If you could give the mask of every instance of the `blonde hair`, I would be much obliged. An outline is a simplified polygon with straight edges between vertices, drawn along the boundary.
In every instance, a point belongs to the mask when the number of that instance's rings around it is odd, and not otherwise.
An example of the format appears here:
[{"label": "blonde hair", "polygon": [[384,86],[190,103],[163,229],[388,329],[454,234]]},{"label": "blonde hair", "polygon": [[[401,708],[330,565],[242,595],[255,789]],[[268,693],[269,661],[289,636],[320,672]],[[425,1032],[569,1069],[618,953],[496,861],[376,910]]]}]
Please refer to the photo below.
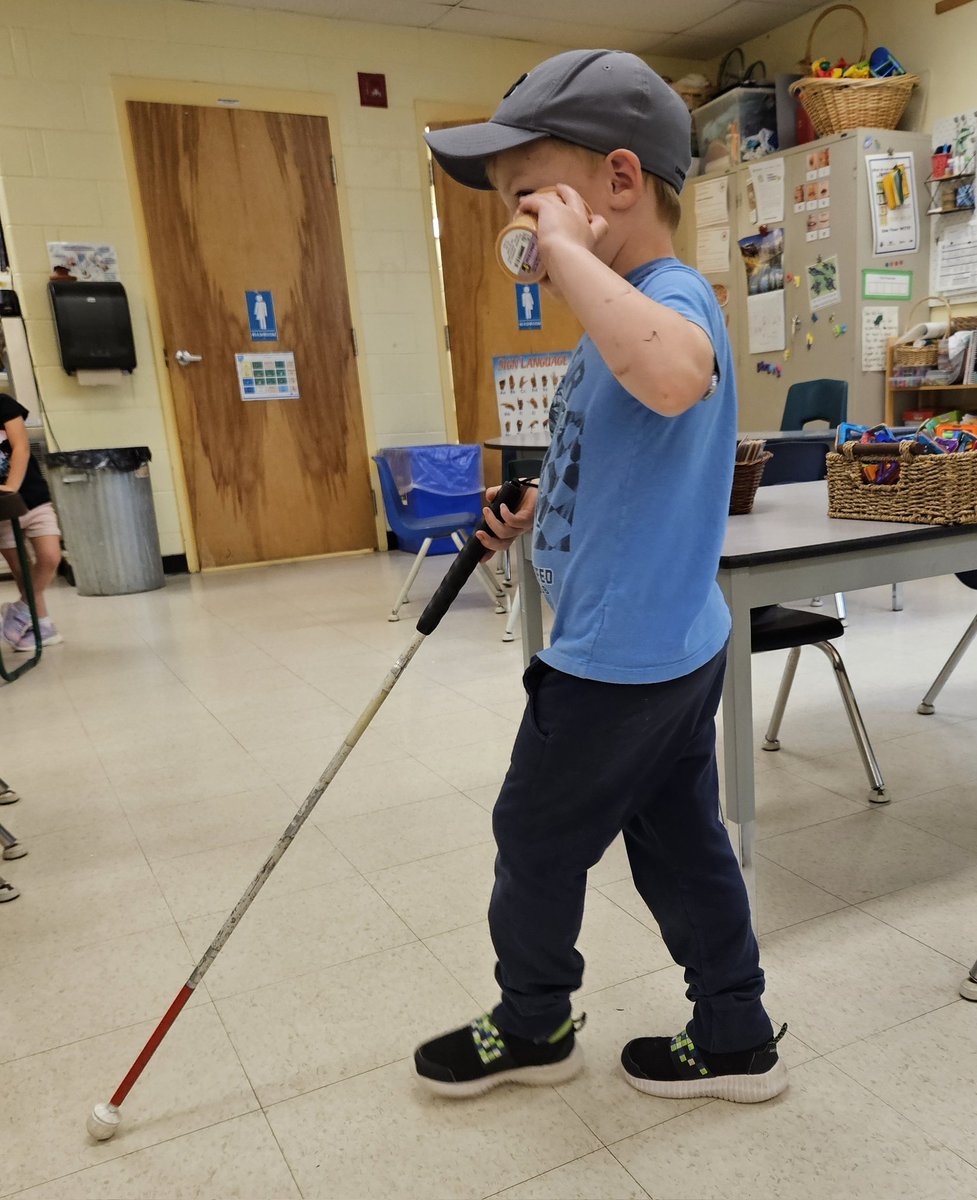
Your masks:
[{"label": "blonde hair", "polygon": [[[678,229],[682,214],[679,194],[672,184],[646,171],[642,172],[646,192],[652,193],[657,212],[672,234]],[[556,142],[576,156],[591,174],[595,173],[599,165],[607,158],[606,154],[556,138],[552,137],[544,140]],[[486,161],[486,176],[495,187],[494,168],[497,155]]]}]

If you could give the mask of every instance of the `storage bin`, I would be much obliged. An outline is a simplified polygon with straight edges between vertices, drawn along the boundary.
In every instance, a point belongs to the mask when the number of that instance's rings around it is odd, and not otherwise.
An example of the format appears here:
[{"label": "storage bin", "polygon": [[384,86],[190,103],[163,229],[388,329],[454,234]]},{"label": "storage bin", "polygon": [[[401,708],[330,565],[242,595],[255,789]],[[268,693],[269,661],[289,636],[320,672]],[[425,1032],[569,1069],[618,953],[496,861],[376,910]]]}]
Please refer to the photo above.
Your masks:
[{"label": "storage bin", "polygon": [[915,454],[909,441],[898,444],[900,472],[898,481],[889,485],[866,482],[862,474],[863,465],[891,462],[894,454],[881,452],[878,447],[848,442],[840,451],[827,454],[829,516],[841,518],[941,525],[977,524],[977,452],[969,451],[945,455]]},{"label": "storage bin", "polygon": [[777,150],[778,146],[775,84],[736,87],[695,110],[692,114],[703,172],[708,172],[749,160],[760,158]]}]

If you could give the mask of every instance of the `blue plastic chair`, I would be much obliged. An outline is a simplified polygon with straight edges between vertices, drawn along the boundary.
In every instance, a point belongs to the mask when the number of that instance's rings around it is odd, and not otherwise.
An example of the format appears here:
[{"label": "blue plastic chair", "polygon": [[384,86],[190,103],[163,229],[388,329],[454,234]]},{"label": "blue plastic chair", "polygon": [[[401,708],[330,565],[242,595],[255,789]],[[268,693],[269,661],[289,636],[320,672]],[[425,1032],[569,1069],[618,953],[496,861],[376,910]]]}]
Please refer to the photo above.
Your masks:
[{"label": "blue plastic chair", "polygon": [[817,379],[793,384],[788,389],[781,426],[781,431],[801,430],[809,421],[825,420],[832,429],[847,420],[848,385],[846,381],[830,379]]},{"label": "blue plastic chair", "polygon": [[[481,519],[481,513],[474,511],[462,511],[421,518],[407,515],[405,503],[399,494],[389,462],[381,454],[372,457],[378,472],[386,518],[394,534],[401,540],[421,539],[421,545],[406,580],[388,617],[389,621],[399,621],[399,609],[408,602],[410,589],[435,538],[450,537],[459,551]],[[507,612],[503,600],[503,593],[483,566],[476,574],[486,587],[498,613]]]}]

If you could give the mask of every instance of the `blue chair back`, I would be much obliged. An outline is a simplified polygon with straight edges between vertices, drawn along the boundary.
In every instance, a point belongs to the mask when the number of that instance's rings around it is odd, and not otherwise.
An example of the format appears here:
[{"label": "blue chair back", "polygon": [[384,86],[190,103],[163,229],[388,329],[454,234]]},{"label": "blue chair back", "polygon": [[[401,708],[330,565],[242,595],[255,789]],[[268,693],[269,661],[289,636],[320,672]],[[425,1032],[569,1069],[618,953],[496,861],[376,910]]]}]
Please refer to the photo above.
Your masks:
[{"label": "blue chair back", "polygon": [[823,441],[789,440],[781,441],[770,439],[765,448],[774,455],[765,465],[760,482],[761,486],[816,481],[826,478],[826,457],[829,446]]},{"label": "blue chair back", "polygon": [[801,430],[808,421],[825,420],[832,429],[847,420],[848,383],[844,380],[819,379],[792,384],[788,391],[780,430]]},{"label": "blue chair back", "polygon": [[455,531],[472,529],[480,522],[480,495],[457,498],[459,505],[467,502],[468,507],[448,513],[442,512],[428,516],[418,516],[408,512],[408,507],[401,498],[390,464],[384,455],[375,455],[372,460],[376,463],[387,520],[402,549],[415,550],[420,549],[420,542],[429,537],[433,539],[436,547],[439,539],[447,538],[446,551],[454,552],[455,548],[449,537]]}]

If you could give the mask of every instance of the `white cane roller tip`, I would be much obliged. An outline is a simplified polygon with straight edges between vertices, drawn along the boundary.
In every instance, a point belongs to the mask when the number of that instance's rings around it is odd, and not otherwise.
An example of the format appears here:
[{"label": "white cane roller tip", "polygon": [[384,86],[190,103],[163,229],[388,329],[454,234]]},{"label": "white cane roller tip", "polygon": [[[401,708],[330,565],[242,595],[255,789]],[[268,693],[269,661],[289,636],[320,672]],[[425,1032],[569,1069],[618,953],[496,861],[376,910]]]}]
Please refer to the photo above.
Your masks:
[{"label": "white cane roller tip", "polygon": [[99,1103],[94,1108],[88,1118],[86,1124],[87,1131],[95,1139],[100,1141],[112,1138],[118,1130],[121,1119],[118,1108],[110,1104]]}]

